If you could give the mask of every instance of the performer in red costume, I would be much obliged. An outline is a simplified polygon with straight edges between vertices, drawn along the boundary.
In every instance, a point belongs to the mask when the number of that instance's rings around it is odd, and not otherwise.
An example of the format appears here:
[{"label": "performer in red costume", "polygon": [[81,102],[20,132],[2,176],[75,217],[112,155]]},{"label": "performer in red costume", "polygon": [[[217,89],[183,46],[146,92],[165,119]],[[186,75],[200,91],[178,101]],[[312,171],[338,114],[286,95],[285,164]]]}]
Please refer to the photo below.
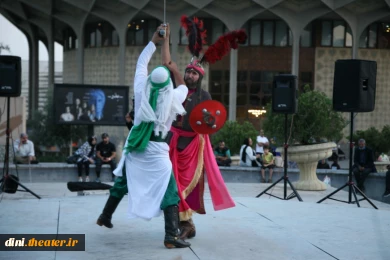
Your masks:
[{"label": "performer in red costume", "polygon": [[[171,126],[172,137],[170,141],[170,158],[172,162],[173,170],[178,187],[179,197],[180,197],[179,210],[181,233],[182,239],[195,237],[196,230],[192,220],[193,211],[200,214],[205,214],[204,199],[203,200],[205,186],[204,175],[206,173],[211,196],[213,204],[215,210],[221,210],[236,206],[235,205],[228,191],[215,160],[209,137],[207,134],[197,134],[191,127],[189,121],[191,112],[195,106],[204,101],[211,100],[210,94],[201,88],[201,82],[205,73],[201,65],[195,60],[186,66],[184,80],[189,91],[186,99],[183,104],[187,113],[183,116],[178,116]],[[162,51],[162,60],[163,64],[168,64],[171,60],[169,49],[169,37],[167,36],[163,42]],[[169,24],[166,30],[169,36]]]}]

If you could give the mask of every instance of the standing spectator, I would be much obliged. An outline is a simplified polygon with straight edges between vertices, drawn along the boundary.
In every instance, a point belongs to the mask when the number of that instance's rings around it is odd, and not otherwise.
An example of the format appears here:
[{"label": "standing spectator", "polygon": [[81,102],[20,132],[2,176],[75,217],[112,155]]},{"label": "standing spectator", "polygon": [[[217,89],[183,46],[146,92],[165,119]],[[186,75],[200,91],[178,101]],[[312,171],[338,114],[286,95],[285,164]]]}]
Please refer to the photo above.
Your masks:
[{"label": "standing spectator", "polygon": [[261,166],[260,161],[259,163],[260,154],[255,154],[255,153],[251,147],[253,143],[251,138],[245,138],[240,150],[240,166],[257,167]]},{"label": "standing spectator", "polygon": [[83,144],[75,153],[80,156],[80,157],[77,162],[78,172],[79,182],[83,182],[82,175],[82,169],[84,165],[85,170],[85,174],[86,176],[85,181],[88,182],[90,181],[89,176],[89,165],[95,163],[94,159],[96,155],[96,151],[95,147],[97,142],[97,138],[94,136],[88,137],[88,141]]},{"label": "standing spectator", "polygon": [[366,143],[364,139],[360,139],[358,143],[358,147],[355,148],[354,157],[354,164],[352,170],[355,176],[356,182],[357,182],[357,186],[361,191],[365,191],[364,182],[365,180],[370,173],[373,172],[374,166],[374,162],[373,153],[371,149],[367,147],[366,148]]},{"label": "standing spectator", "polygon": [[273,154],[269,151],[269,147],[268,146],[264,146],[263,148],[264,154],[262,155],[262,159],[261,178],[262,178],[261,180],[264,184],[265,182],[265,169],[269,169],[269,177],[267,181],[268,183],[272,183],[273,168],[275,167],[274,159]]},{"label": "standing spectator", "polygon": [[263,147],[265,146],[269,146],[269,140],[264,135],[264,130],[260,130],[260,134],[261,135],[257,136],[256,143],[256,154],[258,154],[262,155],[264,152]]},{"label": "standing spectator", "polygon": [[126,125],[129,131],[132,128],[134,124],[133,122],[134,116],[134,112],[133,110],[129,112],[125,115],[125,117]]},{"label": "standing spectator", "polygon": [[103,133],[101,137],[102,137],[102,142],[101,142],[97,145],[96,152],[97,156],[96,161],[96,173],[97,177],[96,182],[100,182],[100,176],[101,168],[102,164],[109,164],[111,168],[112,180],[113,182],[114,180],[114,176],[112,173],[116,167],[116,159],[115,161],[116,153],[116,148],[114,144],[109,141],[109,136],[107,133]]},{"label": "standing spectator", "polygon": [[323,159],[319,161],[317,165],[317,169],[330,169],[330,167],[328,163],[327,163],[325,159]]},{"label": "standing spectator", "polygon": [[20,139],[19,139],[14,142],[15,158],[15,163],[22,164],[37,164],[38,162],[35,156],[34,145],[32,141],[28,140],[28,136],[25,132],[20,134]]},{"label": "standing spectator", "polygon": [[386,184],[384,195],[383,193],[383,197],[389,197],[390,195],[390,165],[387,165],[387,169],[388,171],[386,173],[386,181],[385,186]]},{"label": "standing spectator", "polygon": [[225,146],[225,142],[220,140],[219,145],[214,151],[214,152],[218,166],[230,166],[231,162],[232,162],[229,148]]}]

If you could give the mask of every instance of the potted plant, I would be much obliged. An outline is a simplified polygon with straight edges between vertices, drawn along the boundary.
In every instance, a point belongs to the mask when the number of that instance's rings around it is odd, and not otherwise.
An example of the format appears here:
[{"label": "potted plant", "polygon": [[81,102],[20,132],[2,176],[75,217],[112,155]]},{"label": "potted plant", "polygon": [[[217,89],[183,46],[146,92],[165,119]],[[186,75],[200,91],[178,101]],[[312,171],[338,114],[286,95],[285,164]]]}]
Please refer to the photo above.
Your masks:
[{"label": "potted plant", "polygon": [[[297,162],[300,172],[299,181],[294,183],[295,188],[301,190],[325,190],[326,186],[323,182],[319,181],[316,174],[316,168],[319,160],[330,157],[332,153],[332,149],[336,147],[335,141],[342,139],[342,130],[346,125],[346,121],[339,112],[334,111],[332,107],[332,100],[323,93],[315,90],[311,90],[309,85],[305,85],[303,91],[298,98],[298,110],[296,114],[288,116],[287,130],[288,136],[288,160]],[[267,117],[264,123],[264,128],[266,132],[271,134],[280,140],[285,140],[285,114],[272,113],[272,103],[267,106]],[[279,148],[283,153],[285,149]]]}]

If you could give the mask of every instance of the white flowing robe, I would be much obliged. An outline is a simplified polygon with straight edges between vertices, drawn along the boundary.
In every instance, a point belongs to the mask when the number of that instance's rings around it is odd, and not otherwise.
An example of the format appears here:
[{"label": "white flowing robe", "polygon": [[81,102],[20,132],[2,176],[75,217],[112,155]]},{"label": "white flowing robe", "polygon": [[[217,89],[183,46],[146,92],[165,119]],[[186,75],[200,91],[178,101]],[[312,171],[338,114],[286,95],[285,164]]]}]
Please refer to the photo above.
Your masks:
[{"label": "white flowing robe", "polygon": [[[128,190],[128,216],[131,218],[141,218],[149,220],[160,215],[161,211],[160,206],[168,185],[172,170],[172,165],[169,156],[169,146],[164,142],[157,142],[149,141],[147,146],[144,152],[131,152],[126,155],[124,150],[122,156],[117,168],[113,171],[115,175],[122,176],[122,169],[125,163],[126,171]],[[135,112],[140,108],[142,93],[147,83],[148,73],[147,67],[152,55],[156,49],[155,45],[150,41],[142,52],[138,60],[134,82],[135,104]],[[174,89],[174,96],[183,104],[188,92],[186,85],[181,85]],[[138,125],[141,123],[136,114],[134,121],[134,125]],[[169,129],[172,123],[172,117],[165,124]],[[127,145],[127,140],[125,146]]]}]

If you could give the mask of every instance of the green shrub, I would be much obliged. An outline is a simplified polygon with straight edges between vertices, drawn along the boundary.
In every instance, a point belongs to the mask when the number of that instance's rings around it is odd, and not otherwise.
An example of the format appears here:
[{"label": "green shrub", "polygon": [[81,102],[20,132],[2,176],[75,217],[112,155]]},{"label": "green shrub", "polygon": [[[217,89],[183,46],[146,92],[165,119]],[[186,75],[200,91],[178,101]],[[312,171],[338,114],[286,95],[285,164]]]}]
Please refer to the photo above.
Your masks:
[{"label": "green shrub", "polygon": [[355,143],[355,145],[357,145],[359,139],[363,139],[366,141],[366,145],[372,149],[374,153],[385,153],[387,154],[390,150],[390,125],[386,125],[382,128],[381,132],[375,128],[371,127],[366,130],[362,131],[363,130],[356,131],[353,135],[353,140]]},{"label": "green shrub", "polygon": [[[294,116],[288,115],[288,122],[287,127],[288,129],[289,143],[307,144],[320,142],[324,140],[338,142],[342,137],[342,131],[346,124],[345,120],[340,113],[333,110],[332,105],[332,100],[323,93],[322,92],[310,90],[310,87],[306,84],[304,92],[299,95],[298,100],[298,111]],[[264,130],[271,136],[275,136],[279,140],[285,140],[285,114],[272,113],[272,104],[270,103],[267,107],[267,116],[264,123]]]},{"label": "green shrub", "polygon": [[227,121],[223,127],[216,133],[211,136],[211,141],[214,146],[218,145],[219,141],[224,141],[227,147],[230,149],[231,155],[239,154],[239,152],[245,138],[250,137],[255,142],[258,132],[252,124],[248,122],[244,122],[241,124],[235,121]]},{"label": "green shrub", "polygon": [[43,163],[44,162],[65,162],[68,156],[63,154],[59,154],[58,156],[54,155],[43,155],[37,156],[38,161]]}]

